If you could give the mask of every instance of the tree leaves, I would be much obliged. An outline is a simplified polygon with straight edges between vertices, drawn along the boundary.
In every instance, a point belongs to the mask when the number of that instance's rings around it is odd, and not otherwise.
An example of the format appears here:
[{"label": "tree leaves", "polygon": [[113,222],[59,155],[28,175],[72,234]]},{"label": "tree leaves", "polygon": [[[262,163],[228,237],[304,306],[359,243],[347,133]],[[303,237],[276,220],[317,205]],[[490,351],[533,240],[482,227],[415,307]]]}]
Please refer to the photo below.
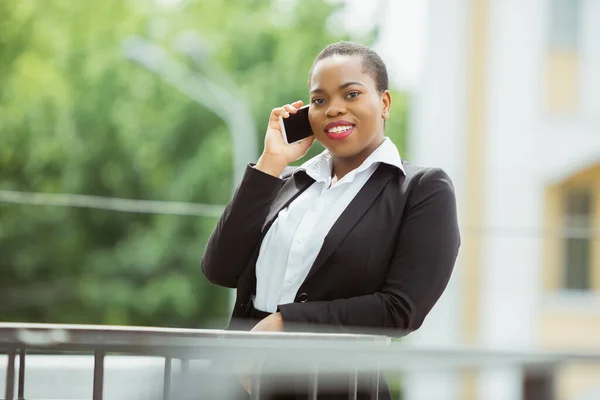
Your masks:
[{"label": "tree leaves", "polygon": [[[276,106],[307,97],[306,77],[314,56],[324,46],[344,36],[326,31],[327,18],[336,8],[326,1],[278,2],[279,8],[266,1],[231,0],[182,2],[178,8],[154,2],[111,0],[100,2],[46,2],[42,8],[32,0],[4,0],[0,6],[0,189],[81,194],[128,198],[220,204],[228,202],[233,184],[233,156],[231,140],[224,121],[150,72],[123,57],[123,40],[134,34],[164,46],[174,56],[198,73],[209,74],[214,83],[229,89],[232,81],[249,106],[259,128],[256,142],[261,149],[269,111]],[[228,316],[230,291],[210,285],[200,273],[199,262],[208,237],[216,222],[216,218],[128,213],[92,209],[0,204],[0,316],[3,320],[200,327]],[[198,66],[172,49],[176,37],[186,31],[195,30],[205,43],[204,62]],[[321,152],[317,145],[310,154]]]}]

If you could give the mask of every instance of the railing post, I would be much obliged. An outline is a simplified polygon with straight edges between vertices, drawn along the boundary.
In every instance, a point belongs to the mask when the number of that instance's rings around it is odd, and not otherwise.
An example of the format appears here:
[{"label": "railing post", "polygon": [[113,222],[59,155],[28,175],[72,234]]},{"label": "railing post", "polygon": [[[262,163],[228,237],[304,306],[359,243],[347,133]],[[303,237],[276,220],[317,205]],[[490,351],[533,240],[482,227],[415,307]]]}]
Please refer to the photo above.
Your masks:
[{"label": "railing post", "polygon": [[189,370],[189,359],[180,359],[181,365],[181,374],[179,382],[180,386],[178,390],[179,398],[188,399],[190,395],[190,389],[188,384]]},{"label": "railing post", "polygon": [[350,386],[349,399],[352,400],[357,400],[358,396],[358,367],[354,367],[354,371],[350,377]]},{"label": "railing post", "polygon": [[19,351],[19,367],[18,390],[18,400],[25,400],[24,393],[25,368],[25,363],[26,349],[25,347],[21,347]]},{"label": "railing post", "polygon": [[103,350],[99,349],[96,349],[94,355],[94,369],[93,392],[93,400],[103,400],[103,389],[104,367],[104,358],[105,354]]},{"label": "railing post", "polygon": [[252,379],[251,398],[253,400],[259,400],[261,396],[260,389],[261,373],[257,370],[253,375]]},{"label": "railing post", "polygon": [[310,400],[317,400],[318,386],[318,365],[315,365],[312,370],[311,378],[309,380],[309,386],[310,392],[309,396]]},{"label": "railing post", "polygon": [[372,387],[371,399],[378,400],[379,398],[379,390],[380,370],[380,365],[379,360],[377,364],[377,369],[375,374],[372,374],[372,379],[373,379],[371,387]]},{"label": "railing post", "polygon": [[9,348],[7,355],[8,355],[6,375],[5,392],[5,400],[13,400],[14,392],[14,382],[15,352],[15,348]]},{"label": "railing post", "polygon": [[165,360],[164,376],[163,383],[163,400],[168,400],[170,399],[171,391],[171,380],[172,358],[170,357],[166,357]]}]

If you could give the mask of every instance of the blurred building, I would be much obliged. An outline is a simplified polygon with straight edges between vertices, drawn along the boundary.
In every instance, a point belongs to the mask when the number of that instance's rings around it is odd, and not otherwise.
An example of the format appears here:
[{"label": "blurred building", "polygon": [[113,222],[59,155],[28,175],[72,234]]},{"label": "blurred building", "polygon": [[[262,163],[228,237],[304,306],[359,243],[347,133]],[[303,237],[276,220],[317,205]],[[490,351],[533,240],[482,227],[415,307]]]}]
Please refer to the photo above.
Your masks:
[{"label": "blurred building", "polygon": [[[413,341],[433,345],[467,344],[492,348],[600,351],[600,141],[600,0],[429,0],[427,52],[422,81],[416,94],[409,154],[412,161],[427,165],[442,166],[453,178],[457,192],[463,240],[454,280],[420,332],[414,333]],[[589,366],[575,366],[551,371],[524,371],[517,368],[497,368],[489,371],[440,373],[433,376],[416,376],[407,382],[407,399],[600,399],[600,369]]]}]

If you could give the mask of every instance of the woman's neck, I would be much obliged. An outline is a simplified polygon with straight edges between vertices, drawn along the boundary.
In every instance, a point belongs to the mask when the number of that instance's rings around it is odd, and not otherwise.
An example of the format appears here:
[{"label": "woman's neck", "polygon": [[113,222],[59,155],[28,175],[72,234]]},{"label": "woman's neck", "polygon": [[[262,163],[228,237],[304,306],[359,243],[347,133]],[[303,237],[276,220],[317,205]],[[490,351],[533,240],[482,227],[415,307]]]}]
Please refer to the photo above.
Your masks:
[{"label": "woman's neck", "polygon": [[332,177],[334,181],[339,181],[347,174],[360,166],[369,156],[374,151],[383,143],[384,139],[383,134],[381,137],[377,137],[360,152],[350,157],[339,157],[333,156],[333,160]]}]

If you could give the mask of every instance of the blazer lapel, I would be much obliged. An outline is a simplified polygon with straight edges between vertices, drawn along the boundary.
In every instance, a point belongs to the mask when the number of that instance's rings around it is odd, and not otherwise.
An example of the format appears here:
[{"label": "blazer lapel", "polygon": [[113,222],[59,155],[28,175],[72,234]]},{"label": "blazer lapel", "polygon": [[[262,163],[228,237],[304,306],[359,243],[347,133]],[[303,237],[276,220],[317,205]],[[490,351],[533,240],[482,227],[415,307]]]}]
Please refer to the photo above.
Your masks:
[{"label": "blazer lapel", "polygon": [[306,279],[312,277],[316,272],[327,260],[339,246],[343,240],[364,214],[373,203],[387,183],[395,174],[383,164],[381,164],[336,221],[329,232],[326,236],[322,247],[316,258]]},{"label": "blazer lapel", "polygon": [[270,210],[261,230],[262,233],[266,232],[274,221],[280,211],[289,205],[292,201],[312,184],[315,181],[307,175],[304,171],[300,170],[287,179],[283,185],[278,195],[271,205]]}]

